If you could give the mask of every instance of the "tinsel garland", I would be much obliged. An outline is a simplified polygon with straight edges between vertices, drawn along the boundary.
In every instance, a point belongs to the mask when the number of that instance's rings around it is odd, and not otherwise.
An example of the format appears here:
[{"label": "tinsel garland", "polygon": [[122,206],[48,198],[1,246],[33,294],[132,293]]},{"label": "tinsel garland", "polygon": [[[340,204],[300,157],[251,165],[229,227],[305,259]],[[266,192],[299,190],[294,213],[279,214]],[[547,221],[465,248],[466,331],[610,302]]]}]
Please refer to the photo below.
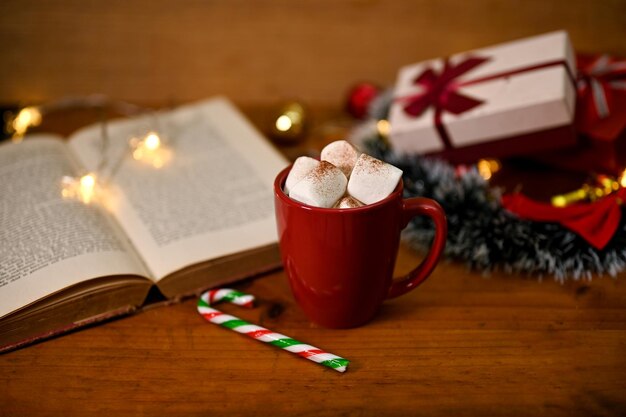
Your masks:
[{"label": "tinsel garland", "polygon": [[[369,154],[392,164],[403,170],[404,192],[406,198],[418,196],[432,198],[439,202],[446,212],[449,227],[445,255],[451,258],[465,261],[470,267],[487,272],[499,267],[508,273],[526,273],[540,276],[553,275],[557,280],[591,278],[593,274],[607,274],[614,276],[626,268],[626,222],[623,218],[617,231],[610,243],[602,250],[596,250],[577,235],[557,224],[521,220],[501,207],[499,189],[490,187],[474,167],[462,175],[457,176],[454,167],[444,161],[420,157],[397,157],[380,140],[364,142]],[[435,230],[429,220],[420,217],[413,219],[403,236],[411,246],[422,251],[428,248]]]},{"label": "tinsel garland", "polygon": [[[626,221],[624,216],[613,238],[603,250],[595,249],[579,236],[558,224],[524,220],[505,210],[500,204],[500,192],[481,177],[474,166],[459,176],[454,167],[445,161],[423,157],[397,156],[379,136],[372,121],[364,123],[353,132],[353,138],[371,155],[388,162],[403,170],[404,192],[406,198],[420,196],[434,199],[440,203],[446,212],[449,227],[445,255],[450,258],[466,262],[469,267],[486,272],[499,269],[509,273],[522,273],[542,277],[550,274],[558,281],[588,279],[597,274],[607,274],[615,276],[626,268]],[[418,217],[411,221],[404,233],[405,240],[414,248],[421,251],[427,250],[434,235],[434,228],[428,219]],[[371,104],[377,117],[385,116],[384,106],[379,101]]]}]

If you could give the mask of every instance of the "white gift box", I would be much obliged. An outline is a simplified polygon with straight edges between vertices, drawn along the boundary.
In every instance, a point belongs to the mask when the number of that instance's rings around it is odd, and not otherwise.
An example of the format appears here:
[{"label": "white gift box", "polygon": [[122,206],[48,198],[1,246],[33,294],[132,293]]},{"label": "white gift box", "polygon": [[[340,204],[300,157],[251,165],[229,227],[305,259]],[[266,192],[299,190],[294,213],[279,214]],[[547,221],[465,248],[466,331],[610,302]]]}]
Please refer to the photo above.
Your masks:
[{"label": "white gift box", "polygon": [[454,162],[464,162],[483,157],[499,157],[524,154],[571,145],[577,141],[573,128],[575,102],[575,63],[573,51],[566,31],[559,31],[451,56],[447,59],[435,59],[404,67],[399,72],[389,117],[391,127],[389,140],[395,152],[402,154],[440,154]]}]

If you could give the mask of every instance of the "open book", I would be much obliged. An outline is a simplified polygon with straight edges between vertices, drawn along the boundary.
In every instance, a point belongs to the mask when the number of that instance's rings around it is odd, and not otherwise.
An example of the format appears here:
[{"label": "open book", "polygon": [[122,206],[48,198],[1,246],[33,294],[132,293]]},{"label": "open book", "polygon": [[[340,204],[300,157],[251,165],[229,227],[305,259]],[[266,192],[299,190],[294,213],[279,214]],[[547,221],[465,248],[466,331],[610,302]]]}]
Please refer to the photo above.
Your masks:
[{"label": "open book", "polygon": [[[275,268],[280,265],[273,208],[272,185],[275,175],[288,163],[243,117],[226,99],[217,98],[149,116],[108,122],[108,146],[103,148],[102,125],[95,125],[80,129],[67,140],[53,135],[31,135],[19,144],[6,143],[0,146],[0,351],[14,348],[33,341],[116,315],[132,312],[143,305],[150,290],[155,286],[165,299],[174,299]],[[157,123],[172,153],[172,159],[159,169],[132,158],[128,149],[128,137],[144,134]],[[88,204],[62,196],[61,178],[96,170],[107,182],[102,198]]]}]

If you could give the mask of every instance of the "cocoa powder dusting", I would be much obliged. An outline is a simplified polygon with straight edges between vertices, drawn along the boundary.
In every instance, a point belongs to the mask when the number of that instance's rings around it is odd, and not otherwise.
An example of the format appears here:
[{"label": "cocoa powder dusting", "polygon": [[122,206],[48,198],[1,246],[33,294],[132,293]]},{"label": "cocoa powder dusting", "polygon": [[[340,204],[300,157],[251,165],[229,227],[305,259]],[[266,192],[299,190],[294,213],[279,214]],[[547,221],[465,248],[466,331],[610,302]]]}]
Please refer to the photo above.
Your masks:
[{"label": "cocoa powder dusting", "polygon": [[326,161],[321,161],[319,165],[310,172],[311,177],[316,181],[320,181],[326,176],[333,172],[337,167],[330,163]]},{"label": "cocoa powder dusting", "polygon": [[340,169],[347,177],[349,177],[359,154],[357,149],[346,141],[339,141],[329,144],[322,152],[322,159],[330,162]]},{"label": "cocoa powder dusting", "polygon": [[356,151],[353,149],[347,147],[343,147],[335,151],[335,155],[333,155],[334,158],[340,161],[344,164],[348,165],[352,163],[353,163],[354,160],[356,155]]},{"label": "cocoa powder dusting", "polygon": [[358,164],[357,165],[360,170],[365,171],[369,174],[375,174],[385,170],[388,164],[380,160],[365,154],[362,154],[360,158],[362,163]]},{"label": "cocoa powder dusting", "polygon": [[313,185],[317,194],[326,197],[332,197],[336,191],[331,186],[335,181],[328,182],[330,178],[334,177],[338,173],[343,175],[340,169],[331,163],[326,161],[321,161],[319,165],[310,172],[307,176],[313,181]]}]

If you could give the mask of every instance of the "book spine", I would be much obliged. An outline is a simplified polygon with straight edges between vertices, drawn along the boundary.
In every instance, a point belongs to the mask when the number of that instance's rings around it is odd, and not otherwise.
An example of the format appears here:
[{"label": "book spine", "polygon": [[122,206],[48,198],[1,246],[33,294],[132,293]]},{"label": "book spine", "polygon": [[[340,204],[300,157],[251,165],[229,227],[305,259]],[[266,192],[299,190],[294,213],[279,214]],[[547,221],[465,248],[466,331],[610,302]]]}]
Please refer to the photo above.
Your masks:
[{"label": "book spine", "polygon": [[6,353],[30,345],[64,334],[68,333],[81,328],[106,321],[117,317],[129,315],[137,311],[137,307],[133,306],[126,306],[120,308],[69,324],[69,325],[34,336],[25,339],[17,342],[1,346],[0,347],[0,354]]}]

